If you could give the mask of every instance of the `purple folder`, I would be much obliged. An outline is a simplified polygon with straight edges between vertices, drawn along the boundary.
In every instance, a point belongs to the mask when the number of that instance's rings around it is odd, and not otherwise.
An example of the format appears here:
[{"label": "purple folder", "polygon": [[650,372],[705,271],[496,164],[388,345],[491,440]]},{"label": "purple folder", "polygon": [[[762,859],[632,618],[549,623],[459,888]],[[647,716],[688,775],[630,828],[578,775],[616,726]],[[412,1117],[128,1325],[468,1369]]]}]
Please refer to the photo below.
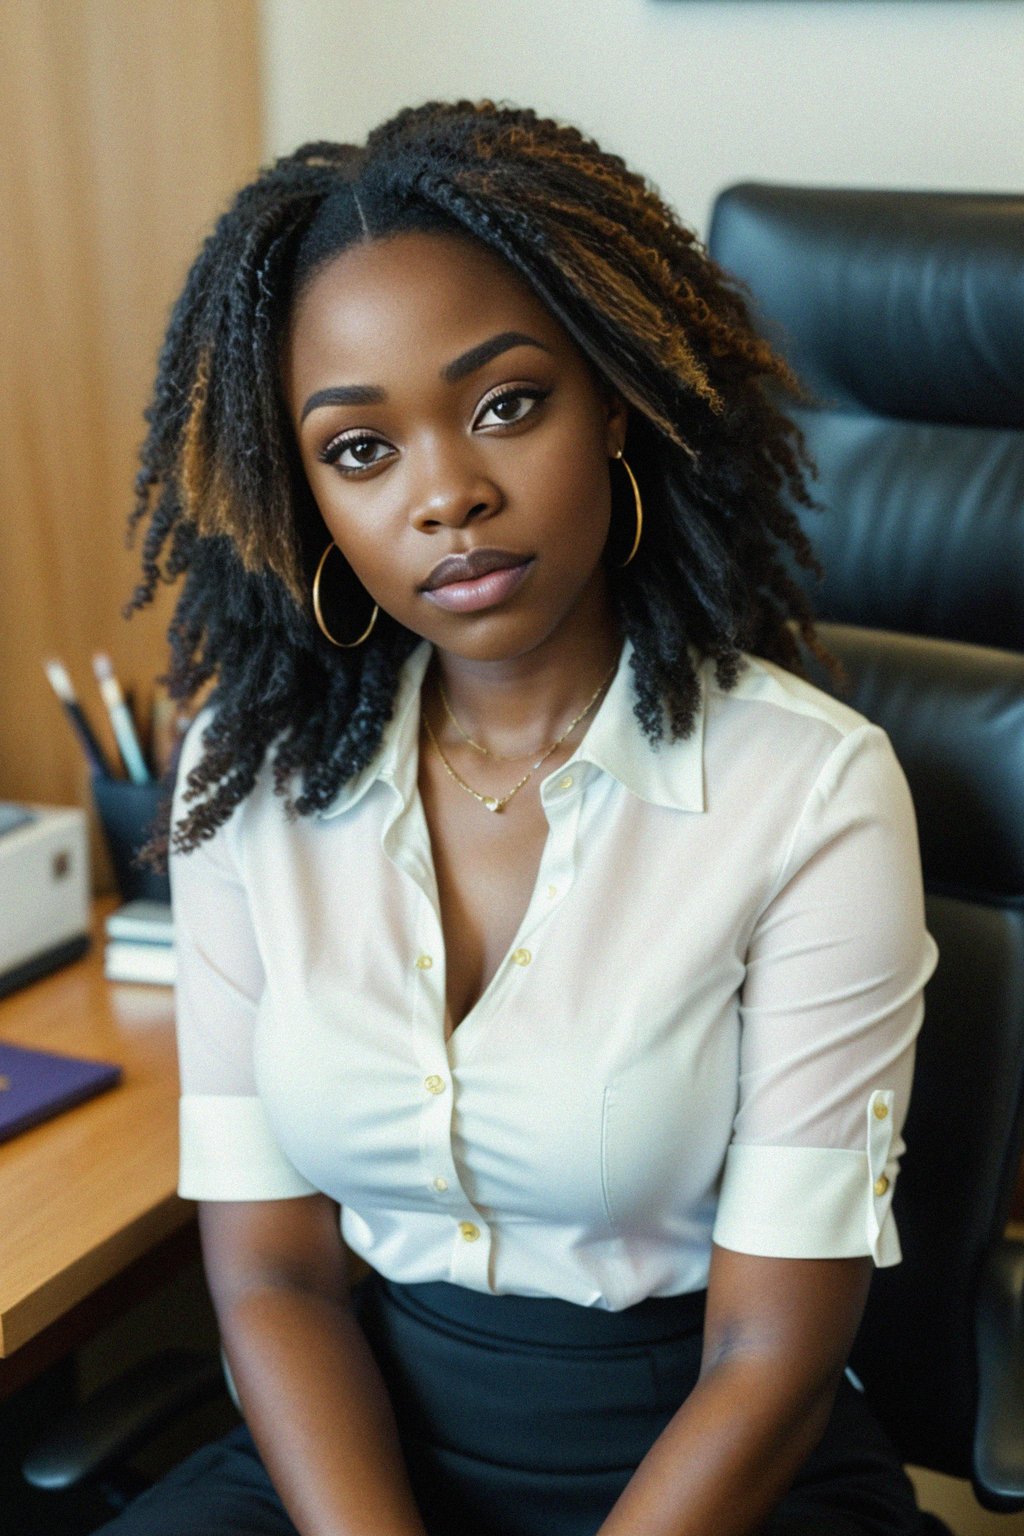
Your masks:
[{"label": "purple folder", "polygon": [[83,1101],[118,1083],[123,1075],[119,1066],[51,1053],[0,1042],[0,1142]]}]

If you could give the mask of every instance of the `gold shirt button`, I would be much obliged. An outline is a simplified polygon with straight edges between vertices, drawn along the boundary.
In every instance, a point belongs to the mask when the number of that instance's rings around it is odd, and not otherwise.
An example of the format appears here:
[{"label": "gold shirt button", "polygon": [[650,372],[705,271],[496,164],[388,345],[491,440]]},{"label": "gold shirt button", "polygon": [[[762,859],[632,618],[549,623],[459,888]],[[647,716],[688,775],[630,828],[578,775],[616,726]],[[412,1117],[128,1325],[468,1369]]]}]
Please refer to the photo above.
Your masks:
[{"label": "gold shirt button", "polygon": [[443,1176],[438,1176],[433,1179],[433,1188],[437,1191],[442,1193],[448,1190],[448,1182]]},{"label": "gold shirt button", "polygon": [[573,775],[565,775],[558,780],[558,788],[564,790],[570,789],[574,783]]},{"label": "gold shirt button", "polygon": [[425,1082],[425,1086],[428,1092],[435,1095],[443,1093],[445,1089],[445,1081],[440,1075],[433,1074],[426,1077]]},{"label": "gold shirt button", "polygon": [[889,1188],[889,1179],[883,1173],[873,1185],[874,1193],[877,1197],[884,1196]]},{"label": "gold shirt button", "polygon": [[873,1110],[874,1117],[879,1120],[883,1120],[888,1117],[889,1111],[888,1107],[884,1102],[880,1101],[875,1103]]},{"label": "gold shirt button", "polygon": [[558,894],[558,887],[554,884],[549,884],[547,887],[547,893],[548,899],[552,900],[556,898]]},{"label": "gold shirt button", "polygon": [[521,967],[525,967],[531,963],[532,956],[530,951],[525,948],[520,948],[513,952],[512,959],[513,963]]},{"label": "gold shirt button", "polygon": [[423,970],[428,970],[432,968],[433,962],[432,957],[428,954],[421,954],[417,959],[415,963],[417,968]]},{"label": "gold shirt button", "polygon": [[480,1230],[474,1223],[467,1221],[459,1222],[459,1230],[463,1239],[468,1242],[474,1242],[480,1237]]}]

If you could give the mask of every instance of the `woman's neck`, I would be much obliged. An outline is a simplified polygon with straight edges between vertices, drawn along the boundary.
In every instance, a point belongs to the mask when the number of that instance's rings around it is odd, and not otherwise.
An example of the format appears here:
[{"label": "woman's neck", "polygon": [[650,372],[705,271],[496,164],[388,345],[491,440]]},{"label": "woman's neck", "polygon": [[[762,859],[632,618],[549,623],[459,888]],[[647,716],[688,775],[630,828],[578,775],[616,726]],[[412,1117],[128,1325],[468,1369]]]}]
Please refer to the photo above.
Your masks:
[{"label": "woman's neck", "polygon": [[[437,701],[430,715],[453,744],[462,739],[458,726],[497,755],[527,755],[558,738],[612,671],[622,648],[621,630],[607,602],[586,611],[576,610],[549,638],[521,655],[496,662],[473,660],[436,650],[425,682],[431,699]],[[457,726],[442,705],[439,682],[452,715],[459,722]]]}]

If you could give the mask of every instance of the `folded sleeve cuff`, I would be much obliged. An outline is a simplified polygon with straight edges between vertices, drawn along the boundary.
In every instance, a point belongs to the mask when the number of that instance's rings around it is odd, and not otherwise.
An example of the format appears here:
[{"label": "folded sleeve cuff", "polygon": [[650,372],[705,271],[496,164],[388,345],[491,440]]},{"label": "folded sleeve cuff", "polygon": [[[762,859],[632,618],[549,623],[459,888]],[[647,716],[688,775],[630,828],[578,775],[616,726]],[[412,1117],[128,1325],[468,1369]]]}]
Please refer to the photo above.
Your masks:
[{"label": "folded sleeve cuff", "polygon": [[180,1163],[178,1193],[184,1198],[200,1200],[256,1200],[290,1198],[318,1192],[293,1167],[278,1146],[258,1096],[184,1095],[180,1102]]},{"label": "folded sleeve cuff", "polygon": [[713,1235],[714,1241],[725,1248],[767,1257],[798,1258],[852,1257],[870,1254],[879,1268],[899,1264],[902,1255],[890,1204],[899,1164],[888,1156],[888,1137],[880,1133],[887,1115],[877,1119],[876,1103],[891,1111],[891,1093],[873,1094],[868,1113],[876,1119],[864,1151],[734,1143],[728,1150]]}]

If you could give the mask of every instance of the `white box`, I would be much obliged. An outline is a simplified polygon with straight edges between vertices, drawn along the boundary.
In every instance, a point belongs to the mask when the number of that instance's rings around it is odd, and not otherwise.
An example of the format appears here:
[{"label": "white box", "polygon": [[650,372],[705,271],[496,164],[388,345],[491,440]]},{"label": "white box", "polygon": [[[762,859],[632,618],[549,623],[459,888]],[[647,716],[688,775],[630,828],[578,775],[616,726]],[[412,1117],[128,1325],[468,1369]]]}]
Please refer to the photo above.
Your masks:
[{"label": "white box", "polygon": [[86,817],[83,809],[0,802],[0,996],[75,957],[88,949],[90,922],[90,890]]}]

